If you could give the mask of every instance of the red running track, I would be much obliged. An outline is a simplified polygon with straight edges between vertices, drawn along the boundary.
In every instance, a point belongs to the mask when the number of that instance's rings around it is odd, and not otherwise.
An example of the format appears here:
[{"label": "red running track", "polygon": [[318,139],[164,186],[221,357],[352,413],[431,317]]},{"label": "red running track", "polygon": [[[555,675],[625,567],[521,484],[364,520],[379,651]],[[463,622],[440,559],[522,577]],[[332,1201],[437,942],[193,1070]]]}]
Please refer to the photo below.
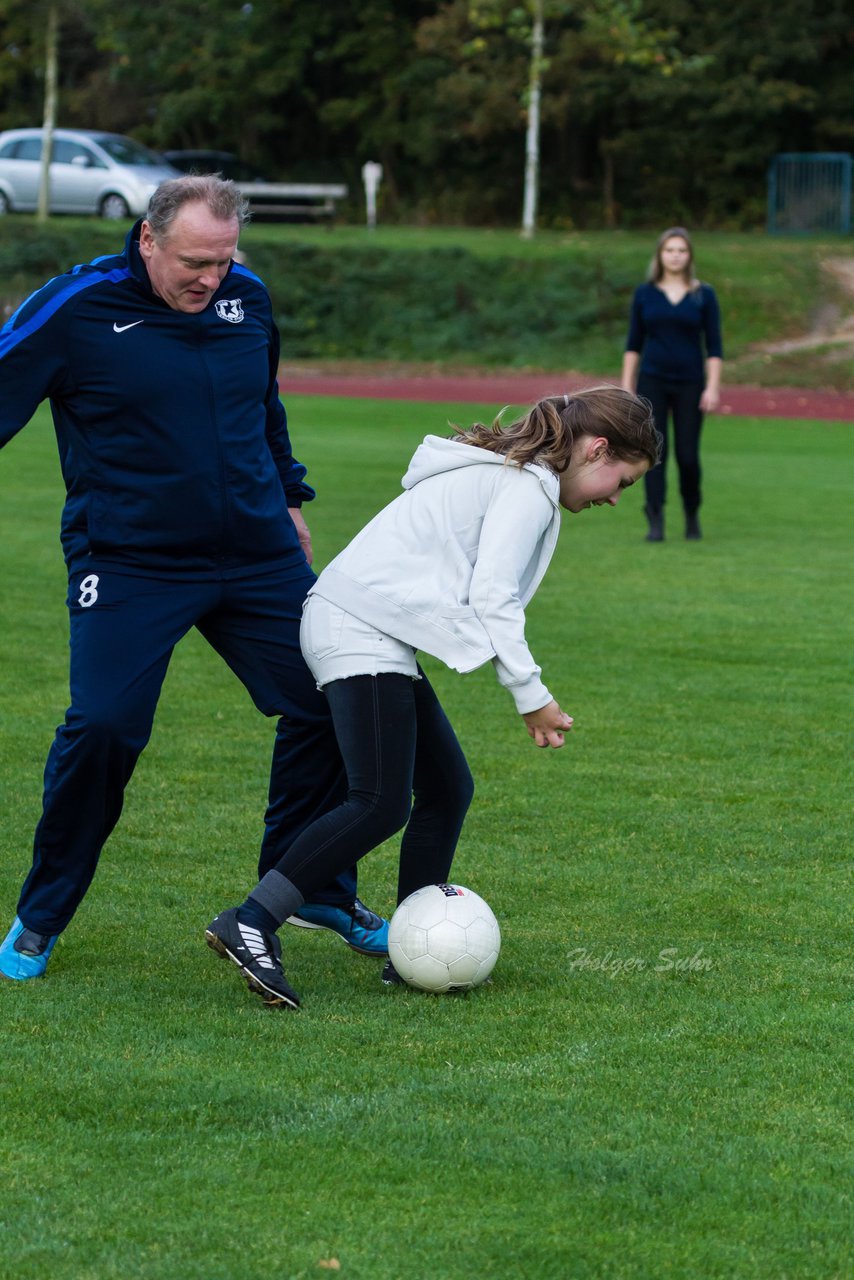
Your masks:
[{"label": "red running track", "polygon": [[[532,404],[544,396],[560,394],[609,381],[575,374],[524,373],[468,374],[357,373],[283,368],[281,382],[283,393],[438,402],[478,403],[498,406]],[[793,388],[768,388],[733,386],[724,388],[720,413],[731,415],[846,421],[854,421],[854,395],[831,390],[816,391]]]}]

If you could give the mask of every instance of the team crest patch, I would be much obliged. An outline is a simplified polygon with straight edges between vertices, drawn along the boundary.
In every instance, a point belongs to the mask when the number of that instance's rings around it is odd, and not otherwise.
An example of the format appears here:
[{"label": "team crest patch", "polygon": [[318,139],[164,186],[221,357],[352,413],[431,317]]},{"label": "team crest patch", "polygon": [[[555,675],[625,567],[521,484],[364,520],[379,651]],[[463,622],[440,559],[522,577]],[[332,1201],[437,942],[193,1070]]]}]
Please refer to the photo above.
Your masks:
[{"label": "team crest patch", "polygon": [[241,322],[244,318],[244,312],[242,308],[242,299],[237,299],[228,300],[221,300],[217,302],[215,308],[217,314],[220,318],[235,324]]}]

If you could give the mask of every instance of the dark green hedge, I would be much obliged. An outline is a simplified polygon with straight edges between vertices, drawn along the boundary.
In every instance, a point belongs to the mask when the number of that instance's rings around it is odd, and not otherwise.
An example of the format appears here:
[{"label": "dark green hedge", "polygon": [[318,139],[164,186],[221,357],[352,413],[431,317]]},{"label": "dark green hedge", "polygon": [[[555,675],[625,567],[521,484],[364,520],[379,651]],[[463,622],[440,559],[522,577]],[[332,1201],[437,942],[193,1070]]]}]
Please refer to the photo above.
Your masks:
[{"label": "dark green hedge", "polygon": [[32,292],[54,276],[64,272],[74,265],[121,249],[124,233],[121,228],[94,220],[85,224],[85,233],[71,223],[66,224],[53,222],[43,229],[33,222],[13,216],[0,217],[0,306],[3,320]]},{"label": "dark green hedge", "polygon": [[284,247],[253,246],[251,266],[264,278],[272,294],[284,352],[291,358],[354,358],[512,365],[567,364],[572,346],[591,330],[625,324],[632,281],[606,278],[597,266],[564,260],[480,259],[462,248],[427,251],[341,250],[294,245]]},{"label": "dark green hedge", "polygon": [[[249,265],[265,280],[273,299],[284,359],[347,359],[452,362],[475,365],[570,367],[573,349],[597,333],[610,342],[624,327],[633,280],[608,274],[601,262],[577,263],[558,256],[546,259],[480,258],[461,248],[435,250],[389,250],[255,243]],[[83,232],[32,226],[4,218],[0,232],[0,275],[7,310],[47,279],[76,262],[118,249],[122,230],[94,222]]]}]

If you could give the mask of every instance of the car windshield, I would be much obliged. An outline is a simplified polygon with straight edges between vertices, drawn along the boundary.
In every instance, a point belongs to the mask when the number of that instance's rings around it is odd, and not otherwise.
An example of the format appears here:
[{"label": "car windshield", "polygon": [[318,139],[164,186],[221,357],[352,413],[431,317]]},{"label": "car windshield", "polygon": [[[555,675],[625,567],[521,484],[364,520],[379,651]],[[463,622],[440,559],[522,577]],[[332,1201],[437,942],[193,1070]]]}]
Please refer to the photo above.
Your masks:
[{"label": "car windshield", "polygon": [[111,157],[119,163],[129,166],[158,166],[163,167],[165,163],[164,159],[158,154],[132,139],[115,135],[98,135],[94,139]]}]

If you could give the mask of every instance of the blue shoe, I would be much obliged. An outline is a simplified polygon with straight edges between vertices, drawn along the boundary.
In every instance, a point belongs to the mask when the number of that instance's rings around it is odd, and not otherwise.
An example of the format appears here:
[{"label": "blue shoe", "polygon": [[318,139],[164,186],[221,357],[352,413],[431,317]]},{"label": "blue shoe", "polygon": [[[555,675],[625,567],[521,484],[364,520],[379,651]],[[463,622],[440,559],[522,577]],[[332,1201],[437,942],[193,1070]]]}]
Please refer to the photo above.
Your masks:
[{"label": "blue shoe", "polygon": [[10,930],[0,948],[0,974],[12,980],[25,980],[42,976],[46,969],[49,958],[58,936],[52,936],[40,934],[26,928],[20,920],[16,917]]},{"label": "blue shoe", "polygon": [[382,956],[388,954],[388,921],[371,911],[357,897],[352,904],[341,906],[322,904],[304,903],[295,914],[288,918],[287,923],[300,927],[326,929],[337,933],[352,949],[365,955]]}]

